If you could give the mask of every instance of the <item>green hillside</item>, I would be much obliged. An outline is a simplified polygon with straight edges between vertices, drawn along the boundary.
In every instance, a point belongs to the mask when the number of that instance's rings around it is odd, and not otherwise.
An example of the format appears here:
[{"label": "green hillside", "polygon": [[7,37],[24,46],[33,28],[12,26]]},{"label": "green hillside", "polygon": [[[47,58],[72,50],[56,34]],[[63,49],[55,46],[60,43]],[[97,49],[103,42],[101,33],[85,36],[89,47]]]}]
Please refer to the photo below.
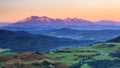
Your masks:
[{"label": "green hillside", "polygon": [[90,46],[88,46],[77,48],[67,49],[63,49],[57,52],[51,52],[47,54],[48,57],[53,58],[57,58],[59,62],[67,63],[71,65],[76,65],[74,64],[81,63],[83,66],[85,62],[86,63],[87,63],[100,60],[108,60],[112,61],[117,59],[118,61],[118,58],[110,56],[110,54],[116,52],[117,49],[120,48],[120,43],[96,43],[98,44],[94,44]]},{"label": "green hillside", "polygon": [[[32,66],[36,66],[36,67],[40,65],[43,65],[43,68],[46,67],[44,68],[106,68],[106,67],[108,68],[112,66],[115,66],[115,68],[120,67],[119,62],[120,64],[120,43],[112,43],[108,42],[110,43],[98,43],[88,46],[86,46],[78,48],[68,48],[62,49],[58,51],[53,52],[41,53],[12,53],[12,51],[10,56],[10,52],[1,52],[0,55],[0,61],[1,65],[5,66],[4,62],[5,63],[8,62],[12,62],[12,63],[12,65],[18,63],[18,65],[21,64],[23,64],[23,66],[27,64],[31,65]],[[1,61],[4,57],[8,56],[11,58],[9,60],[5,61]],[[14,60],[18,61],[18,60],[22,62],[14,62],[16,61]],[[107,64],[107,66],[103,66],[106,64]],[[47,64],[42,64],[45,63]],[[23,68],[25,67],[20,67]],[[15,61],[13,62],[11,61]],[[58,67],[57,66],[58,64]],[[60,67],[59,66],[60,64]],[[100,67],[97,67],[98,66]]]}]

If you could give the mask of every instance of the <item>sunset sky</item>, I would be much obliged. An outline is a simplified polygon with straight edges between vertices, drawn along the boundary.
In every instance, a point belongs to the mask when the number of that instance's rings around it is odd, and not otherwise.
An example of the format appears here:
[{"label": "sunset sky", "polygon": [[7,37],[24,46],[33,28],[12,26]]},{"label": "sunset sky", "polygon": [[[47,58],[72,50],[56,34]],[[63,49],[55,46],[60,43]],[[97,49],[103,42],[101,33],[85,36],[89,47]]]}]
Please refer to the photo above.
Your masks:
[{"label": "sunset sky", "polygon": [[3,22],[13,22],[33,15],[33,16],[37,15],[38,16],[47,16],[53,18],[63,18],[61,19],[65,18],[70,17],[72,18],[75,17],[83,19],[92,20],[90,21],[106,20],[104,19],[109,20],[120,21],[120,0],[0,0],[0,21]]}]

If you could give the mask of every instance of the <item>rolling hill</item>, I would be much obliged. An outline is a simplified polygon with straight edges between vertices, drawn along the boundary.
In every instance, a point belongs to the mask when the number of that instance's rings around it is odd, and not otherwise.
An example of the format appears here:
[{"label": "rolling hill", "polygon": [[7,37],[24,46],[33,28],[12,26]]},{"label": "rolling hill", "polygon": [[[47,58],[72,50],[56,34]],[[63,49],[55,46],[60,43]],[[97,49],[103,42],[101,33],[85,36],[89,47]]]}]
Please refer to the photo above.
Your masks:
[{"label": "rolling hill", "polygon": [[107,42],[120,42],[120,36],[117,37],[112,39]]}]

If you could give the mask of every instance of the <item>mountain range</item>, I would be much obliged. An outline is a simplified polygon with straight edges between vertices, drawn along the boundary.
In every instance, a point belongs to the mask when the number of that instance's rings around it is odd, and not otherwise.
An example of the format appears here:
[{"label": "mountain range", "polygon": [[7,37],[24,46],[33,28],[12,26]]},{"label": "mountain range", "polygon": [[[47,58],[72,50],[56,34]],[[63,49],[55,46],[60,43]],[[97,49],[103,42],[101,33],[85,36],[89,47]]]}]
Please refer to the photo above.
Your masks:
[{"label": "mountain range", "polygon": [[0,26],[0,29],[3,29],[13,31],[24,31],[29,32],[33,34],[40,34],[49,36],[53,36],[59,38],[70,38],[76,40],[89,40],[102,41],[106,41],[115,37],[119,36],[120,34],[120,23],[118,22],[116,22],[108,20],[103,20],[95,22],[92,22],[87,20],[76,18],[72,18],[60,19],[56,19],[45,16],[40,16],[42,17],[36,16],[31,16],[29,17],[28,17],[22,20],[20,20],[17,22],[2,26]]},{"label": "mountain range", "polygon": [[96,22],[92,22],[87,20],[77,18],[73,18],[59,19],[55,18],[57,19],[50,18],[46,16],[38,17],[40,16],[31,16],[29,17],[14,23],[10,24],[6,26],[1,27],[2,29],[17,30],[31,31],[42,30],[46,29],[47,30],[59,28],[71,28],[81,30],[98,30],[113,29],[120,29],[120,22],[116,22],[108,20],[104,20]]}]

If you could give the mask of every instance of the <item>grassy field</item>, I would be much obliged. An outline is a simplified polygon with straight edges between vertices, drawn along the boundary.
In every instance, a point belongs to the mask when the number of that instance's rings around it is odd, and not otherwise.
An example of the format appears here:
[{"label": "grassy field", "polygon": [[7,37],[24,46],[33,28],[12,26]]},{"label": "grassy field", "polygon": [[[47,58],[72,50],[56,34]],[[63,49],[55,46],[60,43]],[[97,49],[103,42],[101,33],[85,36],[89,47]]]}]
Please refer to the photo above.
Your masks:
[{"label": "grassy field", "polygon": [[[24,53],[22,54],[20,55],[20,53],[8,52],[0,52],[0,56],[1,58],[4,57],[8,57],[16,55],[18,55],[19,59],[20,58],[22,57],[24,60],[25,57],[25,61],[22,60],[21,62],[24,64],[31,64],[44,61],[48,61],[49,63],[54,64],[58,62],[62,63],[66,63],[71,66],[76,64],[80,63],[83,65],[79,68],[92,68],[87,64],[85,63],[90,62],[91,62],[99,60],[110,60],[119,59],[117,58],[112,57],[111,58],[110,53],[114,53],[120,46],[120,43],[98,43],[88,46],[86,46],[78,48],[68,48],[62,49],[58,51],[53,52],[49,52],[41,54],[33,53]],[[18,62],[18,59],[14,58],[16,59],[12,58],[9,62],[15,63],[13,61],[17,60]],[[40,57],[43,57],[41,60]],[[23,55],[23,56],[24,57],[20,56]]]},{"label": "grassy field", "polygon": [[17,55],[17,53],[11,52],[0,52],[0,57],[5,57]]},{"label": "grassy field", "polygon": [[120,43],[96,43],[98,44],[94,44],[90,46],[87,46],[78,48],[64,49],[59,52],[56,53],[54,52],[47,53],[46,55],[51,58],[59,58],[57,59],[61,62],[65,62],[71,64],[75,64],[79,62],[81,58],[82,59],[85,59],[85,62],[89,62],[93,60],[112,60],[116,59],[108,55],[111,53],[115,52],[116,49],[120,47]]}]

